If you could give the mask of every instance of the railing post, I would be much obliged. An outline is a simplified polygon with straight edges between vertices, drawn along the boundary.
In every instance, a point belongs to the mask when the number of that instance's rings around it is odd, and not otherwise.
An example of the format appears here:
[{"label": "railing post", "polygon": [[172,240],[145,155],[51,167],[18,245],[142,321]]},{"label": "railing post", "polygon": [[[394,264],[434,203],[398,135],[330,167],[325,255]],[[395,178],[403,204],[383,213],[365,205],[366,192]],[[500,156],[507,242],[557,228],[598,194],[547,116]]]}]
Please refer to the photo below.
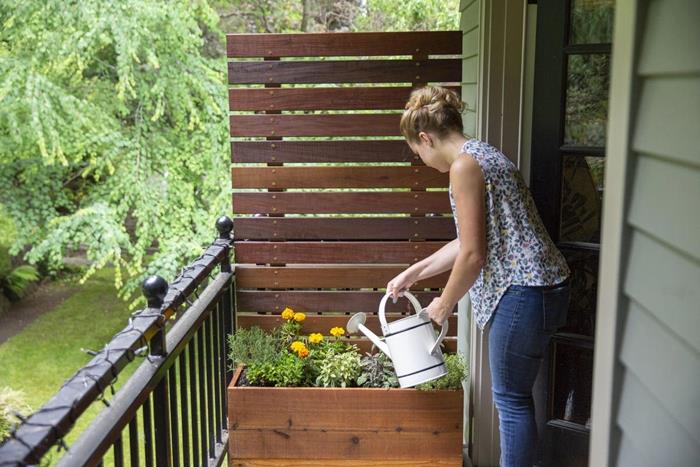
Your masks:
[{"label": "railing post", "polygon": [[233,376],[233,370],[228,363],[227,344],[227,336],[235,331],[234,301],[235,299],[235,273],[231,265],[230,257],[231,247],[233,240],[233,223],[231,219],[225,215],[217,219],[216,226],[219,233],[219,238],[227,241],[229,245],[226,249],[226,254],[220,265],[221,272],[232,272],[231,279],[220,300],[220,312],[222,316],[221,357],[220,369],[222,378],[220,390],[221,403],[221,418],[224,423],[224,430],[228,429],[227,418],[228,413],[227,400],[227,387]]},{"label": "railing post", "polygon": [[[230,260],[230,252],[233,239],[232,233],[233,229],[233,223],[231,219],[225,215],[217,219],[216,226],[219,233],[219,238],[227,240],[230,243],[226,250],[226,254],[220,265],[222,272],[233,272]],[[235,284],[235,274],[233,274],[228,290],[223,296],[223,301],[222,305],[225,318],[225,333],[234,333],[236,324],[234,317],[234,302],[235,298],[232,285]],[[231,371],[231,375],[234,373]]]},{"label": "railing post", "polygon": [[[153,422],[155,434],[155,453],[157,466],[169,467],[172,465],[171,450],[169,404],[168,378],[164,372],[163,376],[157,384],[152,396],[153,402]],[[144,281],[142,288],[148,303],[148,313],[161,313],[161,308],[168,289],[168,283],[161,276],[151,276]],[[160,322],[160,328],[150,341],[150,357],[160,359],[167,355],[165,321]]]}]

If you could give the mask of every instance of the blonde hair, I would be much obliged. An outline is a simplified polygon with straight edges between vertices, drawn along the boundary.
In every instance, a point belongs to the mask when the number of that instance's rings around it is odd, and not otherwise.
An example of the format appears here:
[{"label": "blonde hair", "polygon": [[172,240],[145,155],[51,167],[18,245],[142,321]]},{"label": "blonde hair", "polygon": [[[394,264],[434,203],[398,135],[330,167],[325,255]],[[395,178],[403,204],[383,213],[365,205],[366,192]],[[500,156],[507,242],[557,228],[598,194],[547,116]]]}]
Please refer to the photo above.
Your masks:
[{"label": "blonde hair", "polygon": [[463,133],[463,125],[461,114],[465,106],[455,92],[446,88],[428,85],[414,90],[406,104],[400,123],[400,129],[406,140],[413,142],[419,142],[419,132],[431,132],[442,138],[452,131]]}]

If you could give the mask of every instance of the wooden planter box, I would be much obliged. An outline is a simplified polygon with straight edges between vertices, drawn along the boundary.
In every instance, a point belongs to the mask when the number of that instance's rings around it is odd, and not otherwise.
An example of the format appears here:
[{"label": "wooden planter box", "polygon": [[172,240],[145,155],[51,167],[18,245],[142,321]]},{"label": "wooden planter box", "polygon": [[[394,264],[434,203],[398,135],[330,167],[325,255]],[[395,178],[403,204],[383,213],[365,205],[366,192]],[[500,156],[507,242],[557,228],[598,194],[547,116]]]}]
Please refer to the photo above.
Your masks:
[{"label": "wooden planter box", "polygon": [[242,370],[238,368],[228,389],[229,450],[230,466],[270,466],[274,465],[299,466],[462,466],[463,410],[463,390],[420,391],[413,389],[336,388],[284,388],[236,386]]}]

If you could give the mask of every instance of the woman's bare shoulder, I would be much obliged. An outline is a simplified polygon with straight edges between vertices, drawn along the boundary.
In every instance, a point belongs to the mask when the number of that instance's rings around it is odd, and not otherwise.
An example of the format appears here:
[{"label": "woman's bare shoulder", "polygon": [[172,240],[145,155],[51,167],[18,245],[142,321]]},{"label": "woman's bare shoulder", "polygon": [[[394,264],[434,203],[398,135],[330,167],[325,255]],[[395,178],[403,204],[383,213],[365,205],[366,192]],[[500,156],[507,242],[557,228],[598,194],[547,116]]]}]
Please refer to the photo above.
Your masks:
[{"label": "woman's bare shoulder", "polygon": [[481,168],[479,164],[473,156],[467,153],[462,153],[452,164],[450,168],[450,179],[451,183],[462,181],[465,181],[477,179],[483,179]]}]

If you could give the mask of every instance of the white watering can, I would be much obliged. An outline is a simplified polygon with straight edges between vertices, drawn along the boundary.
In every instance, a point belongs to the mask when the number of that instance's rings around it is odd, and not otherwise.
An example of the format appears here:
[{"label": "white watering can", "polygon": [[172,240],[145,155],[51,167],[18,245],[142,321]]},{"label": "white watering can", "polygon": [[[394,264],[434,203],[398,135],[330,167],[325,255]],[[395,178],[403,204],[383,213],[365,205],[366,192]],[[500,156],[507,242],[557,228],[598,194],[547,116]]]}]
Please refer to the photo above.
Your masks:
[{"label": "white watering can", "polygon": [[444,321],[440,334],[436,337],[436,333],[431,320],[416,298],[408,292],[402,292],[415,308],[416,314],[387,323],[385,315],[385,305],[391,294],[385,294],[380,303],[378,313],[382,331],[384,335],[383,341],[363,324],[366,322],[366,314],[361,312],[352,316],[346,326],[348,331],[354,333],[359,330],[364,334],[383,352],[392,360],[401,388],[410,387],[439,378],[447,373],[440,346],[448,330],[448,320]]}]

